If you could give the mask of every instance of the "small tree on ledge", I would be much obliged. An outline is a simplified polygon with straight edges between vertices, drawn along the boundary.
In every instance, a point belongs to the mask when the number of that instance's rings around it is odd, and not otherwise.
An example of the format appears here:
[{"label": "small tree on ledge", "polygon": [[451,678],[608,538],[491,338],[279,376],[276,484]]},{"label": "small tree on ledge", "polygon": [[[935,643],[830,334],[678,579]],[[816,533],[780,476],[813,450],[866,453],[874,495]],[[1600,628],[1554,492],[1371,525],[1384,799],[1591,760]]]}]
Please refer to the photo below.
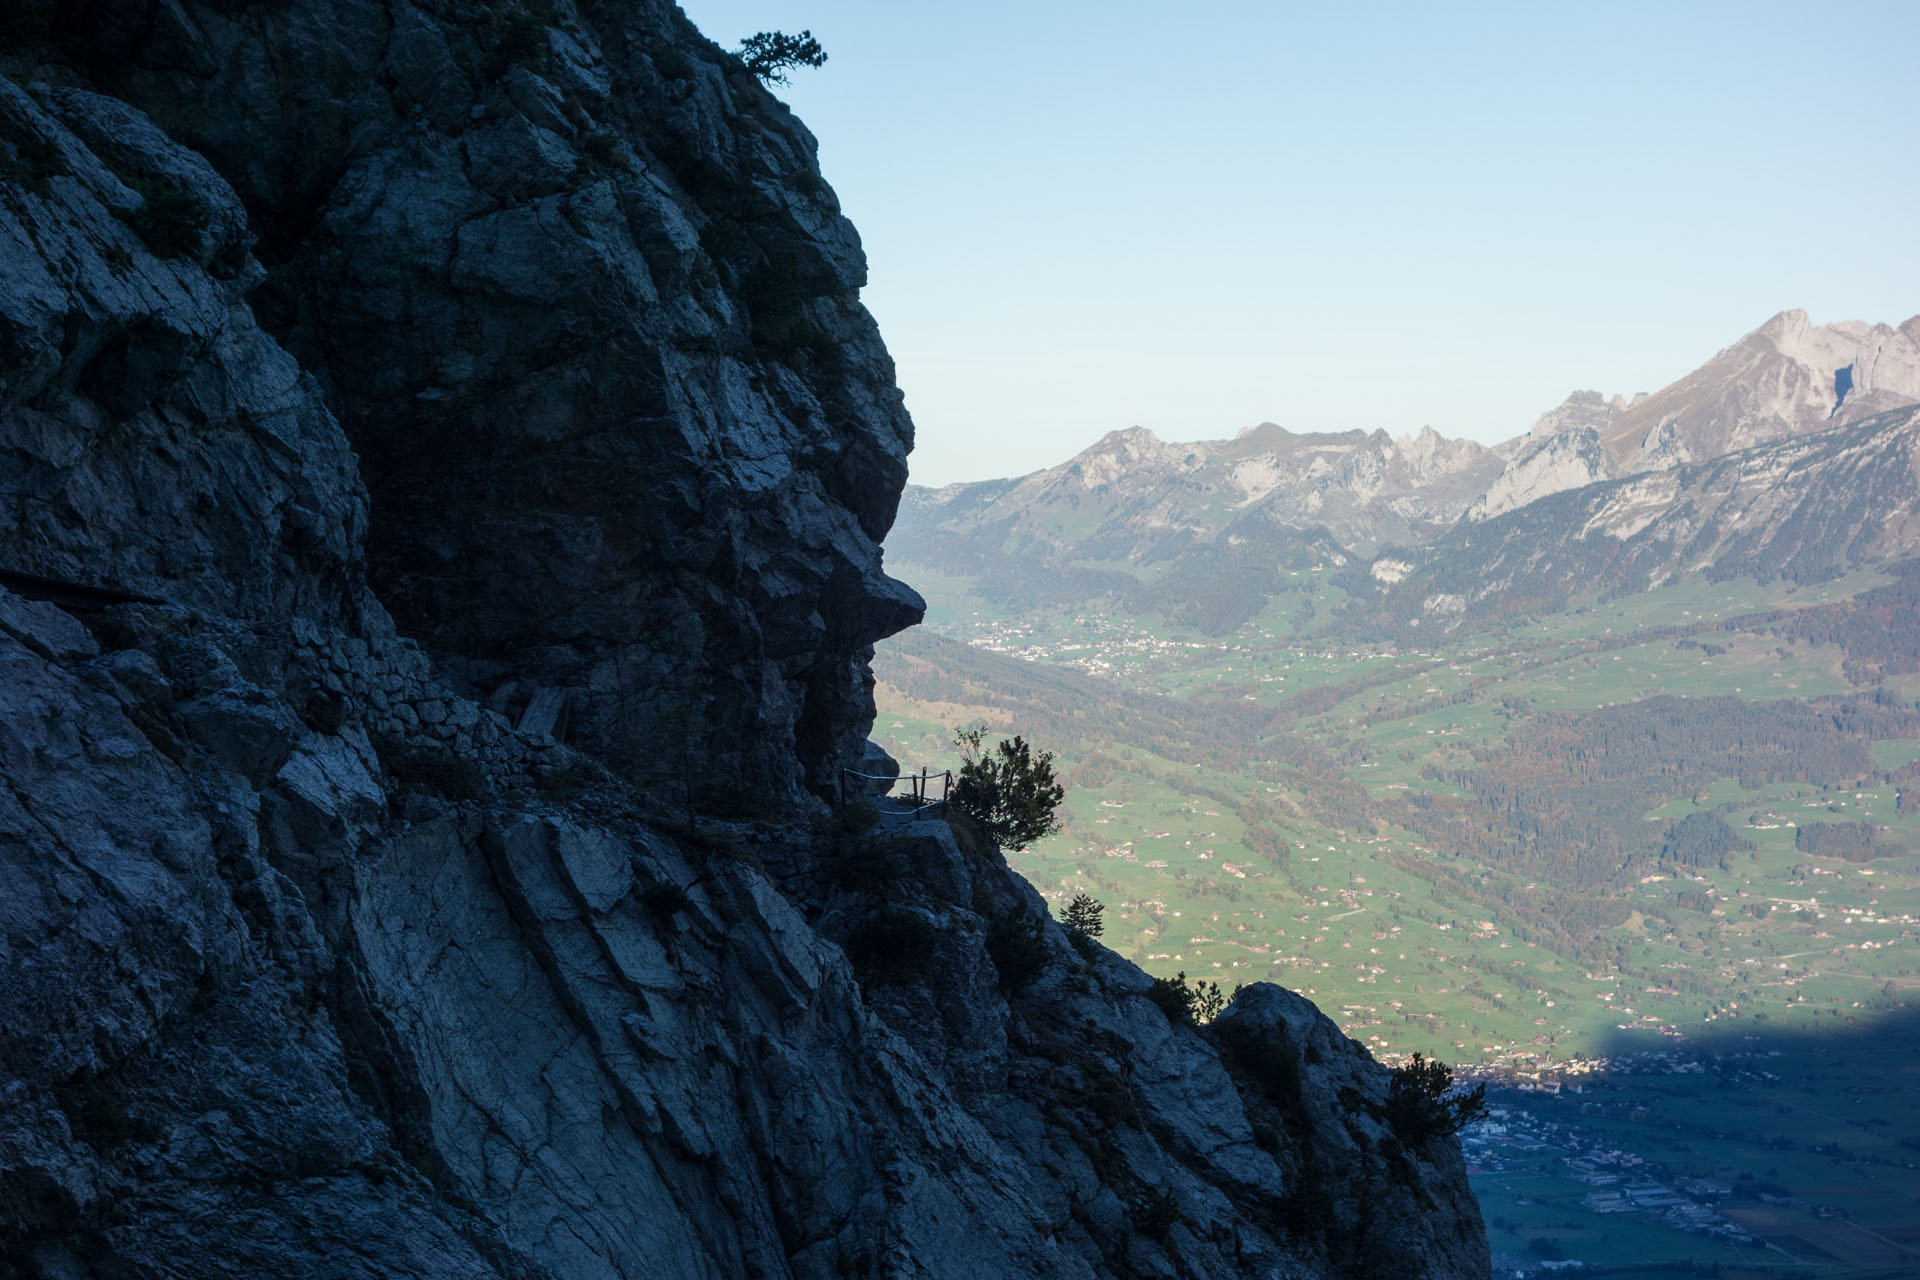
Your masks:
[{"label": "small tree on ledge", "polygon": [[1103,933],[1103,904],[1086,892],[1078,892],[1066,907],[1062,920],[1067,932],[1069,942],[1083,958],[1092,959],[1097,949],[1094,941]]},{"label": "small tree on ledge", "polygon": [[1063,922],[1067,929],[1089,938],[1099,938],[1103,932],[1103,919],[1104,905],[1086,892],[1078,892],[1071,900],[1065,911]]},{"label": "small tree on ledge", "polygon": [[1422,1142],[1429,1138],[1452,1135],[1485,1112],[1485,1084],[1479,1084],[1464,1093],[1449,1095],[1452,1082],[1452,1069],[1437,1059],[1427,1059],[1415,1051],[1409,1064],[1393,1071],[1387,1104],[1387,1118],[1398,1136],[1410,1144]]},{"label": "small tree on ledge", "polygon": [[977,727],[957,733],[955,741],[963,761],[950,801],[981,824],[1001,848],[1020,848],[1060,829],[1056,811],[1064,796],[1064,787],[1056,781],[1052,767],[1053,753],[1044,751],[1035,756],[1021,736],[1001,741],[991,751],[982,750],[985,728]]},{"label": "small tree on ledge", "polygon": [[796,35],[775,31],[757,33],[743,40],[738,53],[749,71],[764,82],[784,85],[788,83],[786,72],[795,67],[803,66],[817,68],[827,60],[827,55],[808,29]]}]

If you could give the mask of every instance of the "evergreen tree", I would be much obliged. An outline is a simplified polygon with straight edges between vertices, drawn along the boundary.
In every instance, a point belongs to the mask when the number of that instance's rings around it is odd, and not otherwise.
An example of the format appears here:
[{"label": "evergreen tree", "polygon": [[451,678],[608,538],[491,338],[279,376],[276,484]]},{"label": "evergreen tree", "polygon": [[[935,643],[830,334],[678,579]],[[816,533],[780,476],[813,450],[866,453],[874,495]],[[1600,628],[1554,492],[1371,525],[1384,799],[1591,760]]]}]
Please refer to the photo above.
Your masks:
[{"label": "evergreen tree", "polygon": [[952,803],[981,823],[1001,848],[1023,847],[1060,829],[1056,811],[1064,796],[1064,787],[1055,780],[1051,751],[1034,755],[1022,736],[1000,741],[992,751],[982,751],[983,727],[959,732],[955,740],[963,760],[952,794]]},{"label": "evergreen tree", "polygon": [[757,33],[744,39],[738,52],[749,71],[764,82],[787,85],[786,71],[801,66],[817,68],[827,60],[827,55],[808,29],[796,35],[775,31]]},{"label": "evergreen tree", "polygon": [[1079,892],[1069,903],[1063,917],[1065,927],[1073,933],[1092,939],[1100,937],[1103,931],[1103,904],[1086,892]]}]

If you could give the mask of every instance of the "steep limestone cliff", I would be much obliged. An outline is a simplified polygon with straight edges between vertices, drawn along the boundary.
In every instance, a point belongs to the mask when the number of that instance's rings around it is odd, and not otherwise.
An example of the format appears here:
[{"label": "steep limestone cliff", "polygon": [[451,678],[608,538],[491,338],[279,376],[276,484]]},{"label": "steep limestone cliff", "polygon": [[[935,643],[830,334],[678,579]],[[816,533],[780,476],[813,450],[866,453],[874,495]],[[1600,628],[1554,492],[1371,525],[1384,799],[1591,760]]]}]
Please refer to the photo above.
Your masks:
[{"label": "steep limestone cliff", "polygon": [[[867,646],[919,610],[878,562],[911,436],[883,349],[856,297],[860,255],[794,119],[668,5],[104,1],[7,9],[0,124],[0,1276],[1484,1276],[1487,1250],[1455,1143],[1393,1131],[1383,1070],[1297,996],[1256,987],[1206,1034],[1163,1016],[1133,965],[1069,948],[1036,895],[963,823],[870,824],[808,800],[865,736]],[[535,692],[572,712],[571,746],[520,716]]]},{"label": "steep limestone cliff", "polygon": [[[1480,498],[1462,516],[1466,522],[1484,521],[1519,508],[1538,499],[1610,478],[1613,474],[1595,426],[1574,423],[1533,440],[1513,458]],[[1598,400],[1597,393],[1576,393],[1576,398],[1583,395]]]}]

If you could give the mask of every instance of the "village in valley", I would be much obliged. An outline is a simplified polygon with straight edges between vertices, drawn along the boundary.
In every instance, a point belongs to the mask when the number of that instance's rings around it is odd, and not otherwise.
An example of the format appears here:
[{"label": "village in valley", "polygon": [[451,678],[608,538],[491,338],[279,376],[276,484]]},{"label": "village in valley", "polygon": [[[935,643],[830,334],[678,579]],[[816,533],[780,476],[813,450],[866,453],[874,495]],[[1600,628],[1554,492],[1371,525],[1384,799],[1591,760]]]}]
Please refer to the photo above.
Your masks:
[{"label": "village in valley", "polygon": [[[1920,1244],[1907,1215],[1920,1184],[1909,1090],[1914,1068],[1884,1060],[1871,1039],[1833,1043],[1743,1036],[1732,1042],[1622,1052],[1609,1058],[1577,1059],[1530,1073],[1483,1067],[1458,1074],[1489,1085],[1487,1112],[1460,1134],[1470,1175],[1487,1217],[1498,1276],[1526,1275],[1580,1268],[1614,1275],[1681,1260],[1715,1275],[1901,1275],[1920,1264]],[[1909,1045],[1916,1029],[1905,1021],[1891,1030]],[[1852,1137],[1834,1140],[1835,1124]]]}]

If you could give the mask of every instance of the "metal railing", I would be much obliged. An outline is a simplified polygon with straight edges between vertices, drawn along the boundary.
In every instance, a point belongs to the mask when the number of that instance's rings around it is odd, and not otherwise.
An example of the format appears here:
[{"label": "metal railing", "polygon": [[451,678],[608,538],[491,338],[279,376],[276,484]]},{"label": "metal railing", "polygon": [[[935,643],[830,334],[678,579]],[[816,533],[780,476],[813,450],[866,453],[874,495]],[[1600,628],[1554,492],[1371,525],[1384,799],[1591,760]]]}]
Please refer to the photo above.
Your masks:
[{"label": "metal railing", "polygon": [[[882,814],[888,816],[913,817],[929,811],[945,812],[952,780],[951,770],[931,771],[923,768],[917,773],[882,775],[864,773],[854,769],[842,767],[839,778],[839,802],[843,805],[849,802],[849,779],[888,783],[887,790],[871,798],[911,802],[904,808],[881,808]],[[936,780],[941,783],[939,799],[930,799],[931,783]],[[894,789],[902,782],[911,784],[907,795],[894,795]]]}]

